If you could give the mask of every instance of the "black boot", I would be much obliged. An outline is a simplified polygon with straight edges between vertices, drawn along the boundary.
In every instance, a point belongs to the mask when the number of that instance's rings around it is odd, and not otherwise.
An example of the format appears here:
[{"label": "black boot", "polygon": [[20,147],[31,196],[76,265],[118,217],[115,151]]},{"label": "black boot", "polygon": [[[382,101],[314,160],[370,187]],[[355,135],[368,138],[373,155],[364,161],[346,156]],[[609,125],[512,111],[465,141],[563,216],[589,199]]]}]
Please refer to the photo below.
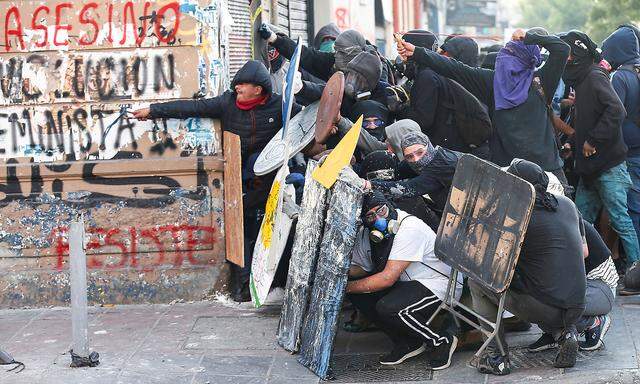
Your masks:
[{"label": "black boot", "polygon": [[231,296],[234,301],[239,302],[247,302],[251,301],[250,288],[248,279],[243,278],[242,268],[232,264],[231,269]]}]

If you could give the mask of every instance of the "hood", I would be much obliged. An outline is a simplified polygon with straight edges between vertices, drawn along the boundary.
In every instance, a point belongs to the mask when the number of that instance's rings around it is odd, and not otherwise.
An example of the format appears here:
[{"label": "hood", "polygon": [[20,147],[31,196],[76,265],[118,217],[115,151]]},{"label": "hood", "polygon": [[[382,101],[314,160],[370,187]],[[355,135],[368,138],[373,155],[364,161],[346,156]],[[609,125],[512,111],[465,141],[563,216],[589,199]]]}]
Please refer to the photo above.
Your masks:
[{"label": "hood", "polygon": [[335,63],[334,64],[336,69],[342,71],[346,69],[348,63],[352,61],[358,54],[365,51],[366,45],[366,40],[361,33],[355,30],[346,30],[339,35],[336,39],[334,46],[335,53],[334,54]]},{"label": "hood", "polygon": [[633,29],[626,27],[621,27],[614,32],[608,37],[604,41],[602,45],[602,54],[605,60],[609,62],[614,69],[618,68],[620,65],[640,63],[640,51],[638,39]]},{"label": "hood", "polygon": [[447,52],[449,56],[469,66],[474,67],[478,66],[478,45],[472,38],[463,36],[455,36],[445,41],[445,42],[441,47],[441,49]]},{"label": "hood", "polygon": [[393,154],[388,152],[385,150],[377,150],[379,151],[374,151],[365,156],[361,163],[361,174],[365,179],[370,180],[374,179],[391,180],[395,179],[395,170],[399,161]]},{"label": "hood", "polygon": [[317,33],[314,38],[313,42],[313,46],[315,49],[319,49],[322,42],[327,38],[335,40],[341,32],[335,23],[331,23],[322,27]]},{"label": "hood", "polygon": [[408,119],[404,119],[396,122],[392,124],[387,126],[385,129],[387,140],[397,158],[401,161],[404,159],[403,151],[401,145],[402,138],[410,132],[421,132],[421,129],[418,123],[412,120]]},{"label": "hood", "polygon": [[238,70],[231,83],[232,90],[237,84],[244,83],[248,83],[261,86],[266,94],[271,95],[273,91],[269,70],[260,61],[254,60],[250,60]]},{"label": "hood", "polygon": [[381,103],[373,100],[362,100],[364,101],[359,101],[354,104],[351,110],[350,119],[355,122],[362,114],[363,118],[374,117],[378,118],[386,123],[390,122],[389,121],[389,111],[387,107]]},{"label": "hood", "polygon": [[433,33],[427,30],[415,29],[416,30],[411,30],[404,34],[402,38],[403,40],[416,46],[425,48],[431,50],[436,51],[438,47],[438,40],[437,36]]},{"label": "hood", "polygon": [[[345,74],[345,89],[352,87],[353,88],[353,96],[359,92],[368,91],[372,91],[376,88],[382,72],[382,64],[379,57],[375,54],[366,52],[361,52],[356,56],[346,65]],[[358,74],[361,80],[358,80],[352,76],[354,74]],[[353,83],[354,79],[358,81],[358,84]]]}]

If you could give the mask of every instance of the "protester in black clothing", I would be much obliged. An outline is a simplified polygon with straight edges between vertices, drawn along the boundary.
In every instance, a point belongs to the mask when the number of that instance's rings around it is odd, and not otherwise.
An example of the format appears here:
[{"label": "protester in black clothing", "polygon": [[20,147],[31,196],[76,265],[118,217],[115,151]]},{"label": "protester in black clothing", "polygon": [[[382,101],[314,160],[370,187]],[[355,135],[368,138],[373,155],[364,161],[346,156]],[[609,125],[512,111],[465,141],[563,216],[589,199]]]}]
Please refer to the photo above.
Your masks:
[{"label": "protester in black clothing", "polygon": [[[554,173],[562,182],[566,183],[555,138],[555,134],[548,108],[565,66],[569,53],[569,47],[556,36],[548,36],[517,30],[512,37],[511,45],[519,47],[517,53],[531,52],[526,65],[518,59],[512,47],[505,47],[500,52],[496,66],[496,71],[470,67],[455,60],[451,60],[424,48],[418,48],[406,41],[397,47],[401,55],[429,68],[440,74],[458,82],[488,107],[493,123],[494,133],[490,143],[492,160],[498,165],[507,166],[513,158],[525,158],[538,164],[545,170]],[[510,77],[509,71],[499,74],[501,60],[506,63],[514,63],[523,69],[528,68],[528,75],[522,77],[522,83],[514,84],[518,99],[513,102],[512,108],[504,108],[504,98],[497,98],[495,89],[504,88],[500,80]],[[539,45],[549,50],[549,58],[540,69],[535,70],[534,55],[535,47]]]},{"label": "protester in black clothing", "polygon": [[409,132],[402,140],[404,159],[402,163],[408,166],[408,172],[398,174],[399,181],[391,181],[375,180],[365,183],[365,189],[373,189],[381,191],[393,200],[416,197],[428,194],[433,201],[436,209],[441,211],[444,207],[459,158],[463,155],[458,152],[448,150],[439,146],[434,147],[427,136],[420,132]]},{"label": "protester in black clothing", "polygon": [[[411,119],[419,123],[422,130],[430,139],[434,145],[438,145],[451,150],[467,153],[471,153],[482,158],[489,158],[488,143],[485,138],[482,143],[468,143],[462,134],[467,122],[460,118],[459,112],[466,113],[466,117],[472,118],[468,124],[470,129],[480,131],[479,123],[490,124],[490,119],[485,109],[477,99],[463,88],[428,68],[417,67],[415,62],[409,60],[406,64],[405,74],[410,81],[409,86],[410,100],[407,106],[398,112],[398,118]],[[403,38],[407,41],[428,50],[437,49],[437,37],[429,31],[415,30],[405,34]]]},{"label": "protester in black clothing", "polygon": [[572,123],[575,133],[573,143],[575,162],[575,171],[580,177],[575,201],[583,217],[590,223],[594,223],[603,207],[609,215],[611,225],[620,238],[629,264],[640,260],[640,250],[636,232],[628,212],[627,193],[632,184],[626,165],[627,147],[623,141],[622,125],[626,113],[624,107],[612,86],[607,71],[597,65],[601,56],[596,49],[597,45],[584,33],[577,31],[571,31],[561,37],[571,46],[571,56],[563,77],[564,83],[575,90],[575,109]]},{"label": "protester in black clothing", "polygon": [[382,365],[394,365],[428,351],[429,366],[433,371],[447,368],[457,345],[457,337],[442,326],[439,330],[426,324],[431,315],[437,310],[446,292],[450,268],[434,255],[435,233],[420,219],[396,208],[379,191],[365,195],[362,212],[364,227],[358,233],[352,254],[351,280],[346,289],[348,299],[369,319],[373,321],[393,341],[393,350],[379,360]]},{"label": "protester in black clothing", "polygon": [[[396,174],[400,172],[398,168],[400,162],[396,156],[391,152],[384,150],[378,150],[368,154],[360,164],[360,176],[365,180],[391,181],[396,180]],[[437,231],[440,219],[430,207],[422,196],[416,196],[414,197],[398,198],[393,202],[396,207],[417,217],[428,225],[432,230]]]},{"label": "protester in black clothing", "polygon": [[[618,275],[609,249],[594,227],[583,219],[588,255],[585,259],[585,269],[587,280],[585,295],[585,309],[582,316],[576,323],[576,328],[578,332],[585,335],[585,340],[579,342],[580,350],[595,350],[604,346],[604,337],[608,330],[611,323],[610,313],[613,307],[618,279]],[[528,352],[537,352],[557,347],[557,343],[550,334],[544,333],[539,339],[528,347]]]},{"label": "protester in black clothing", "polygon": [[[234,281],[233,297],[238,301],[250,301],[250,296],[248,283],[254,243],[258,233],[261,216],[271,185],[273,174],[259,177],[253,174],[253,163],[259,153],[282,127],[282,97],[272,92],[272,86],[268,69],[258,61],[250,60],[236,74],[231,84],[233,88],[214,98],[190,100],[180,100],[163,103],[152,103],[150,107],[135,111],[134,116],[139,119],[206,117],[220,119],[223,130],[236,134],[240,137],[241,148],[243,190],[243,202],[245,229],[245,268],[241,269],[233,265]],[[297,114],[302,108],[295,103],[292,108],[292,115]]]},{"label": "protester in black clothing", "polygon": [[341,33],[340,30],[335,23],[329,23],[319,29],[314,38],[313,43],[313,47],[317,50],[321,52],[334,52],[334,46],[337,36]]},{"label": "protester in black clothing", "polygon": [[[575,364],[578,348],[576,325],[585,307],[585,292],[586,286],[585,269],[583,260],[584,250],[583,229],[578,211],[572,201],[563,196],[555,196],[547,192],[548,178],[545,172],[537,165],[525,160],[515,159],[508,169],[509,172],[533,184],[536,194],[534,207],[520,253],[514,276],[505,297],[505,308],[522,320],[536,324],[545,332],[552,335],[554,340],[559,344],[559,350],[554,363],[554,367],[570,367]],[[495,321],[497,310],[498,297],[473,281],[469,281],[475,311],[490,321]],[[500,355],[495,347],[491,349],[482,357],[478,368],[481,372],[501,375],[510,373],[510,365],[505,338],[500,337],[507,356]]]},{"label": "protester in black clothing", "polygon": [[454,35],[447,38],[440,48],[441,54],[447,57],[450,57],[471,67],[478,67],[478,45],[473,38],[462,36],[456,36]]}]

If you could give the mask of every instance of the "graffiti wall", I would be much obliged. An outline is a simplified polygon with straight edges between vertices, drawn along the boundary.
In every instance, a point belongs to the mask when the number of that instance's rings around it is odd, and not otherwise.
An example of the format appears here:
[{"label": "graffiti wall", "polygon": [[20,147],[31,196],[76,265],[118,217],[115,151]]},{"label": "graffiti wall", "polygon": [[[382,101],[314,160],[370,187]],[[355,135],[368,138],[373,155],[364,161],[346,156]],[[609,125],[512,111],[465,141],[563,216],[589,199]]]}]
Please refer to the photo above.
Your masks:
[{"label": "graffiti wall", "polygon": [[71,220],[81,214],[85,220],[90,302],[103,303],[168,302],[177,299],[198,299],[210,291],[219,279],[220,266],[225,257],[222,138],[219,124],[211,119],[156,119],[142,122],[132,118],[131,112],[155,102],[215,96],[228,86],[225,64],[225,19],[220,0],[95,1],[0,1],[0,307],[65,304],[69,297],[68,264],[68,227]]}]

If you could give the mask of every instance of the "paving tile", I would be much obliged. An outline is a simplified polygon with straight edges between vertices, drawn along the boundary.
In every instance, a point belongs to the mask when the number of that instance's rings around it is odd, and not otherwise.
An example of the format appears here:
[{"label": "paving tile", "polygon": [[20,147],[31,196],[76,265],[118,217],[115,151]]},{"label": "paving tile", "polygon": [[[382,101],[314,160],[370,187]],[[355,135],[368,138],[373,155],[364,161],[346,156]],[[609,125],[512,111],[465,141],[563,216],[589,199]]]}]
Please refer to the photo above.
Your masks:
[{"label": "paving tile", "polygon": [[273,357],[251,356],[216,356],[212,357],[206,356],[202,359],[201,365],[203,369],[202,373],[213,375],[242,376],[266,377],[273,362]]},{"label": "paving tile", "polygon": [[274,376],[290,378],[298,378],[302,379],[317,378],[315,374],[297,361],[297,355],[291,355],[288,357],[274,357],[270,371],[270,375]]},{"label": "paving tile", "polygon": [[196,375],[195,379],[193,380],[193,384],[265,384],[267,381],[267,377],[236,376],[213,375],[205,373],[201,373]]},{"label": "paving tile", "polygon": [[320,383],[320,379],[316,377],[314,378],[303,378],[305,379],[297,378],[293,378],[278,376],[271,376],[267,378],[266,383],[271,384],[316,384]]},{"label": "paving tile", "polygon": [[277,350],[281,349],[277,344],[275,335],[276,335],[279,318],[275,317],[230,317],[223,316],[219,317],[202,317],[198,318],[190,335],[184,345],[184,349],[190,350],[211,349],[234,349],[257,350]]}]

